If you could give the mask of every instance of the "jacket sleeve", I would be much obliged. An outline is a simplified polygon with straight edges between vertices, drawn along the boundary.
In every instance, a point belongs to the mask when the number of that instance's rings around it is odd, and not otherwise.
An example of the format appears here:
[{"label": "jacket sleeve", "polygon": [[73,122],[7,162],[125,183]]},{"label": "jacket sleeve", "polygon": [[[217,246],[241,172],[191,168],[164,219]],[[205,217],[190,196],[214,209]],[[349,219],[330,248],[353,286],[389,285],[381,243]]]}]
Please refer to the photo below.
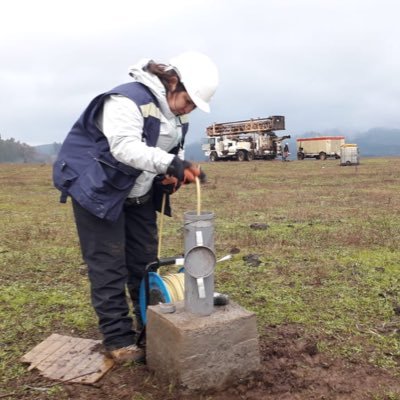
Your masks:
[{"label": "jacket sleeve", "polygon": [[159,148],[147,146],[142,137],[144,122],[143,116],[135,103],[128,98],[120,95],[111,95],[105,100],[102,114],[99,114],[97,123],[99,128],[105,135],[109,143],[111,154],[119,161],[134,168],[159,174],[165,173],[174,156]]}]

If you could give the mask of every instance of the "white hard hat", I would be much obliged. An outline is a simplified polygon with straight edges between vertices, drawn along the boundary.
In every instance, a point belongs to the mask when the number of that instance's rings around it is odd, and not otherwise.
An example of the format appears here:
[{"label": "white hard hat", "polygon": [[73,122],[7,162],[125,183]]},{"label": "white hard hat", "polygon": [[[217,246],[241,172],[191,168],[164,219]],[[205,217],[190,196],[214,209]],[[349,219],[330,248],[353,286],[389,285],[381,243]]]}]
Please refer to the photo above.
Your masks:
[{"label": "white hard hat", "polygon": [[210,112],[209,102],[214,94],[218,85],[218,71],[216,66],[212,60],[207,56],[201,53],[193,51],[189,51],[181,54],[173,58],[169,61],[170,64],[178,74],[190,97],[197,107],[203,111]]}]

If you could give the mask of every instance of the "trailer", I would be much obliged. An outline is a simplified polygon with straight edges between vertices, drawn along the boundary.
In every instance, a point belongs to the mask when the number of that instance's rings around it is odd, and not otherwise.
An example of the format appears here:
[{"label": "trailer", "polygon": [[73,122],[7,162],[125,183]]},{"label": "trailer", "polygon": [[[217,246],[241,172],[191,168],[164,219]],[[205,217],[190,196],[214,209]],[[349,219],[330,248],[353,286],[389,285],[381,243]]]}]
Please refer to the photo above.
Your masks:
[{"label": "trailer", "polygon": [[299,138],[296,140],[297,144],[297,159],[302,160],[306,158],[313,158],[321,160],[324,160],[328,158],[332,158],[339,159],[341,152],[341,146],[345,144],[345,136],[320,136],[322,137],[303,138]]},{"label": "trailer", "polygon": [[278,137],[273,130],[285,130],[285,120],[283,116],[271,116],[271,117],[246,120],[222,123],[216,123],[206,128],[207,143],[202,146],[202,149],[210,161],[232,160],[243,161],[250,161],[254,159],[273,159],[282,154],[281,141],[290,138],[290,135]]},{"label": "trailer", "polygon": [[357,144],[343,144],[342,146],[341,144],[340,155],[340,165],[343,166],[355,165],[359,165],[359,152]]}]

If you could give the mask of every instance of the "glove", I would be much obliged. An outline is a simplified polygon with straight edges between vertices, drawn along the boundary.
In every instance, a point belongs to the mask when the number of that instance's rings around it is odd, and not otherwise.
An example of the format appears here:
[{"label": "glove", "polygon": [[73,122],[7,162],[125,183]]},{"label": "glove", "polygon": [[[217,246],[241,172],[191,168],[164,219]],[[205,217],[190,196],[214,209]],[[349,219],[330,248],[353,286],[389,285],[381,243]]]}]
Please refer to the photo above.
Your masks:
[{"label": "glove", "polygon": [[171,195],[177,191],[180,188],[181,184],[176,177],[167,175],[164,175],[164,178],[160,181],[162,189],[163,192],[167,194]]},{"label": "glove", "polygon": [[171,195],[177,191],[180,188],[181,184],[176,177],[164,175],[165,174],[160,174],[155,177],[153,183],[154,186],[158,192],[165,193],[169,195]]},{"label": "glove", "polygon": [[188,184],[194,182],[196,178],[200,178],[201,182],[205,181],[205,175],[198,166],[194,166],[191,162],[185,160],[181,160],[179,157],[175,156],[170,165],[167,169],[166,174],[173,177],[177,178],[180,183],[184,184]]}]

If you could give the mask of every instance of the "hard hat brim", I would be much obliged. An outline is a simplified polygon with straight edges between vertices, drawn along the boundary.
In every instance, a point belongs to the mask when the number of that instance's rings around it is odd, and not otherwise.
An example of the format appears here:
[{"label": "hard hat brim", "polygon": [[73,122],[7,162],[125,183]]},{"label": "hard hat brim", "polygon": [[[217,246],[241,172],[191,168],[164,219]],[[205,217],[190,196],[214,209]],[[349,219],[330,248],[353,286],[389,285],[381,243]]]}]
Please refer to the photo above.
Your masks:
[{"label": "hard hat brim", "polygon": [[190,90],[186,89],[191,99],[196,106],[198,108],[202,111],[208,113],[210,113],[210,107],[208,103],[203,100],[199,97],[195,95],[190,93]]}]

